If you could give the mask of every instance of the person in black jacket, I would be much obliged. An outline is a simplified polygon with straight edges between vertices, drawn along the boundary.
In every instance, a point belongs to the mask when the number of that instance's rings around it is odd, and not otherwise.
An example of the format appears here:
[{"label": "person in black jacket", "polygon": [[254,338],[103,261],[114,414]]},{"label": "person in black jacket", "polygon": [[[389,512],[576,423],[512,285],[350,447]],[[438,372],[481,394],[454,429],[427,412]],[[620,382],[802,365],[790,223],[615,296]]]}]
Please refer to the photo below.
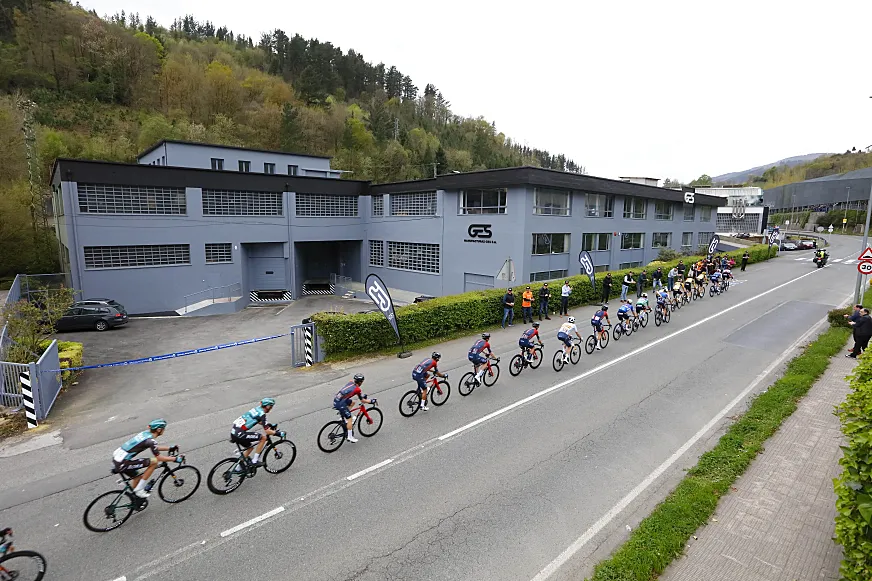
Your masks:
[{"label": "person in black jacket", "polygon": [[845,356],[855,358],[865,350],[872,336],[872,318],[869,309],[863,307],[861,316],[855,321],[850,322],[854,329],[854,339],[855,343],[851,353]]},{"label": "person in black jacket", "polygon": [[646,284],[647,280],[647,271],[643,269],[639,276],[637,280],[637,287],[636,292],[637,296],[641,296]]},{"label": "person in black jacket", "polygon": [[746,268],[750,256],[747,250],[743,253],[741,260],[741,271],[744,272]]},{"label": "person in black jacket", "polygon": [[540,289],[539,294],[539,320],[541,321],[544,313],[545,319],[550,320],[549,312],[548,310],[549,306],[550,292],[547,281]]},{"label": "person in black jacket", "polygon": [[602,283],[602,290],[601,303],[607,304],[610,297],[612,282],[612,277],[611,273],[608,273]]},{"label": "person in black jacket", "polygon": [[502,327],[505,328],[508,319],[508,326],[513,326],[514,306],[514,300],[513,289],[509,287],[502,300],[504,312],[502,322]]}]

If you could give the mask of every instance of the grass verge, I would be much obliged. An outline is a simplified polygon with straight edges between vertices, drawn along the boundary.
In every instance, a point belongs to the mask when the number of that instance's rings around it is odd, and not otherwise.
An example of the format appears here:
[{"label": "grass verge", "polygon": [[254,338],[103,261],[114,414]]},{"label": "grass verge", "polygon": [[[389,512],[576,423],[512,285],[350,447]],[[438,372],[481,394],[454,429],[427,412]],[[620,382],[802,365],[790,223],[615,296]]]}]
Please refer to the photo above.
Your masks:
[{"label": "grass verge", "polygon": [[688,539],[714,512],[720,498],[746,469],[768,439],[795,410],[799,401],[828,367],[830,358],[842,349],[851,333],[847,328],[831,327],[805,348],[802,353],[790,361],[784,374],[765,392],[756,397],[745,414],[729,428],[712,450],[704,454],[676,488],[639,526],[625,543],[608,559],[598,564],[590,581],[649,581],[661,573],[675,558],[680,556]]}]

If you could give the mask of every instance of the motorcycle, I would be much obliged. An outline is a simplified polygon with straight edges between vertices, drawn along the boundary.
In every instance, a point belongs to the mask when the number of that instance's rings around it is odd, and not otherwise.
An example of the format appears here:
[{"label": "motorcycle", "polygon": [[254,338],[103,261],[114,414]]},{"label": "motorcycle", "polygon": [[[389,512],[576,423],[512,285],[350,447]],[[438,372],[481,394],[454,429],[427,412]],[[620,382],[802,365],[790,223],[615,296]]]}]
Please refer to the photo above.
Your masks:
[{"label": "motorcycle", "polygon": [[813,261],[817,266],[819,268],[823,268],[826,264],[828,259],[828,255],[824,254],[824,256],[823,257],[815,256],[813,260]]}]

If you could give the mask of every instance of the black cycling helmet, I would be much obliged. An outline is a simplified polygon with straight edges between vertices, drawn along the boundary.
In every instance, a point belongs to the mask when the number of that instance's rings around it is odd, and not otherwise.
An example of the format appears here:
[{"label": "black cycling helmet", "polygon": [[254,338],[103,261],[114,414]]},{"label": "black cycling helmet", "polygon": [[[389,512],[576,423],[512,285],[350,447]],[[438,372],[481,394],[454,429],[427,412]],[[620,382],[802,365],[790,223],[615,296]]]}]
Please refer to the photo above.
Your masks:
[{"label": "black cycling helmet", "polygon": [[540,324],[539,322],[533,322],[532,325],[533,328],[539,328]]},{"label": "black cycling helmet", "polygon": [[359,384],[363,383],[364,379],[365,379],[364,375],[360,374],[356,374],[353,379],[355,383]]},{"label": "black cycling helmet", "polygon": [[491,337],[490,333],[482,333],[481,337],[483,338],[481,339],[487,340]]},{"label": "black cycling helmet", "polygon": [[438,360],[441,359],[441,355],[439,352],[435,352],[435,351],[431,354],[431,358],[434,360]]},{"label": "black cycling helmet", "polygon": [[606,311],[608,310],[608,305],[602,305],[601,310]]}]

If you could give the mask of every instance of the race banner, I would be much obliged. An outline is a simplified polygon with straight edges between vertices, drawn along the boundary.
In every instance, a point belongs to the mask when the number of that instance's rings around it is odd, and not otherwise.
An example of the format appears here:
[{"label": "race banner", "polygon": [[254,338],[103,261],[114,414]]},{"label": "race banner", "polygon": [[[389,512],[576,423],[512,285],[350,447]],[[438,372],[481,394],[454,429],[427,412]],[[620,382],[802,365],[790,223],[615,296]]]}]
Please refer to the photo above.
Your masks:
[{"label": "race banner", "polygon": [[708,254],[713,255],[717,249],[720,242],[719,236],[714,233],[709,242],[708,249]]},{"label": "race banner", "polygon": [[391,325],[399,340],[401,340],[396,318],[395,312],[392,300],[386,286],[380,278],[375,274],[370,274],[366,280],[365,286],[367,295],[370,297]]},{"label": "race banner", "polygon": [[589,278],[592,288],[595,288],[595,270],[592,258],[588,251],[582,251],[579,255],[578,259],[583,271]]}]

